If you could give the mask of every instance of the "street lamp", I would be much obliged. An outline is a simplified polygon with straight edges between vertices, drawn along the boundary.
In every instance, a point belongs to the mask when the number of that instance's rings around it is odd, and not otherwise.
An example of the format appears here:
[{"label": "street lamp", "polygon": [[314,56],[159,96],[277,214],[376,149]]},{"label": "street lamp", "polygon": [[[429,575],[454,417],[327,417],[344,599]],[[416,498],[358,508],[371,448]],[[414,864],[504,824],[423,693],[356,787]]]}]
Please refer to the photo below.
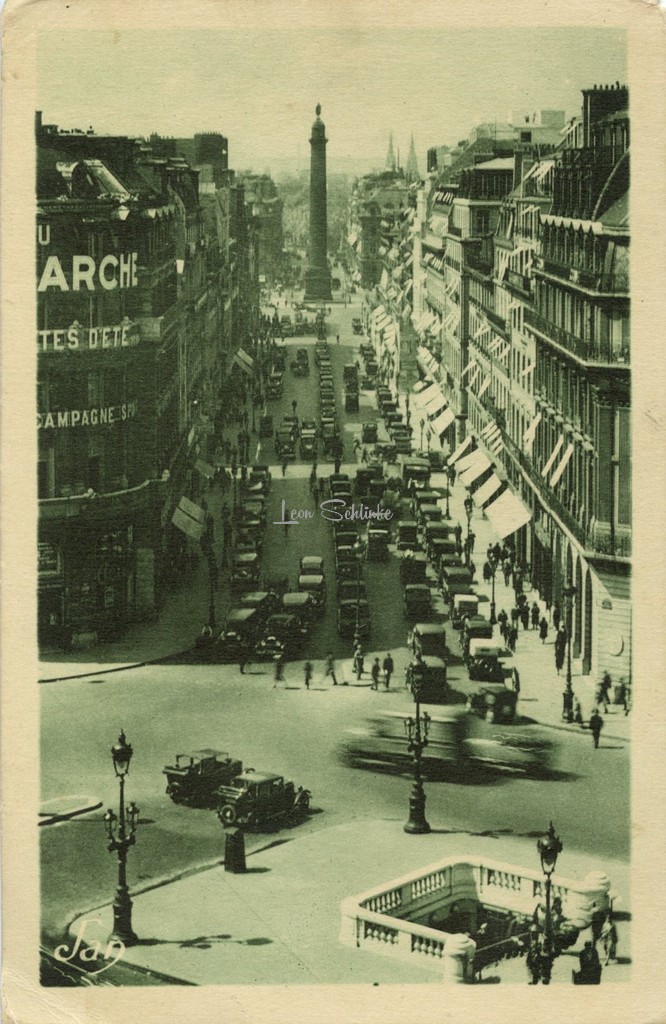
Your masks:
[{"label": "street lamp", "polygon": [[120,940],[126,947],[135,944],[138,939],[132,928],[132,905],[126,879],[126,861],[129,847],[135,844],[136,839],[135,835],[139,809],[133,801],[125,808],[124,793],[125,778],[128,773],[133,751],[131,745],[126,742],[125,734],[122,730],[117,742],[111,749],[115,775],[119,780],[119,816],[110,807],[104,816],[104,821],[108,839],[108,850],[118,854],[118,884],[113,905],[114,924],[111,939]]},{"label": "street lamp", "polygon": [[423,439],[425,424],[425,420],[421,417],[420,424],[420,436],[419,449],[422,450],[423,446]]},{"label": "street lamp", "polygon": [[495,585],[496,572],[498,567],[498,563],[493,553],[489,553],[484,569],[484,574],[491,582],[491,594],[490,621],[490,625],[495,625],[497,621],[496,614]]},{"label": "street lamp", "polygon": [[450,482],[447,476],[446,496],[445,494],[446,499],[445,520],[451,520],[450,507]]},{"label": "street lamp", "polygon": [[415,718],[409,717],[404,720],[409,752],[414,756],[414,780],[409,800],[409,819],[403,827],[405,832],[412,834],[425,834],[431,831],[430,826],[425,817],[425,807],[426,799],[422,781],[421,766],[422,752],[428,744],[430,717],[426,712],[421,719],[420,710],[420,696],[423,683],[423,668],[417,661],[410,669],[409,685],[415,701]]},{"label": "street lamp", "polygon": [[471,496],[467,496],[464,501],[464,508],[467,519],[467,533],[465,549],[466,547],[466,564],[469,565],[470,559],[469,541],[471,529],[471,521],[473,510],[473,501]]},{"label": "street lamp", "polygon": [[355,556],[356,568],[356,621],[354,639],[354,649],[360,644],[360,594],[361,570],[362,572],[361,562],[363,547],[359,540],[353,546]]},{"label": "street lamp", "polygon": [[572,684],[571,657],[572,622],[572,612],[574,599],[577,592],[570,579],[562,592],[565,604],[565,611],[567,635],[567,664],[565,689],[563,693],[563,703],[562,718],[569,723],[573,723],[574,717],[573,709],[574,695]]},{"label": "street lamp", "polygon": [[544,929],[540,960],[540,973],[543,985],[550,983],[553,962],[556,956],[553,939],[553,926],[551,902],[552,875],[555,869],[557,858],[563,848],[563,844],[555,832],[552,820],[546,837],[538,840],[537,846],[545,879],[546,901]]}]

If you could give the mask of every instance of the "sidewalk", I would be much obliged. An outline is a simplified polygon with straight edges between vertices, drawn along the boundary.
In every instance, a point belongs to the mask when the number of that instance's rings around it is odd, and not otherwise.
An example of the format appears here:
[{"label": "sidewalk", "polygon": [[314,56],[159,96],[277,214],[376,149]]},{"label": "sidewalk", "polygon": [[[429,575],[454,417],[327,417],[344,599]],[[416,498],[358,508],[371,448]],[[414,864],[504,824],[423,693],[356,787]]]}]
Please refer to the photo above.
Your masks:
[{"label": "sidewalk", "polygon": [[[404,834],[401,821],[356,821],[304,835],[248,856],[248,871],[243,874],[230,874],[219,865],[133,896],[133,924],[141,943],[125,951],[124,962],[195,984],[362,984],[441,983],[441,971],[378,954],[348,948],[339,942],[341,900],[445,857],[470,853],[538,870],[538,857],[533,839],[474,837],[439,823],[439,831],[418,837]],[[565,851],[559,864],[563,877],[579,880],[593,870],[606,871],[622,912],[628,911],[629,877],[627,865],[612,861],[598,862],[586,855]],[[85,918],[87,939],[105,942],[112,925],[112,909],[110,905],[74,920],[69,931],[74,936]],[[484,976],[499,975],[503,981],[527,983],[524,958],[485,969]],[[586,936],[583,932],[576,948],[556,961],[552,982],[571,983],[571,969],[578,966],[575,952]],[[602,983],[628,981],[631,967],[624,961],[605,968]],[[620,920],[618,949],[623,960],[629,957],[629,926]]]}]

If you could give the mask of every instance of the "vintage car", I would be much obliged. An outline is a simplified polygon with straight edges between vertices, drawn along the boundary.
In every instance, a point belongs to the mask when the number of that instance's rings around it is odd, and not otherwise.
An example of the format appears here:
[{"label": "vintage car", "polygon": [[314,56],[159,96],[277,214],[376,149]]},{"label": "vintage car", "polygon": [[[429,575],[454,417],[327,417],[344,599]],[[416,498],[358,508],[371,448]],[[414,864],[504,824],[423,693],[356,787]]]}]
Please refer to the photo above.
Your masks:
[{"label": "vintage car", "polygon": [[[418,512],[421,506],[425,504],[437,504],[441,497],[440,492],[429,487],[415,491],[412,496],[411,502],[415,518],[418,518]],[[443,533],[442,536],[447,536],[447,533]],[[453,529],[451,526],[451,533]]]},{"label": "vintage car", "polygon": [[311,795],[309,791],[276,774],[246,769],[219,790],[220,802],[218,816],[224,827],[238,826],[254,828],[281,820],[304,817],[308,814]]},{"label": "vintage car", "polygon": [[264,414],[260,417],[259,424],[259,436],[262,438],[270,438],[273,434],[274,428],[272,415],[268,414]]},{"label": "vintage car", "polygon": [[478,613],[479,597],[474,594],[456,594],[453,598],[450,611],[451,622],[454,629],[462,629],[465,619],[475,617]]},{"label": "vintage car", "polygon": [[416,622],[408,636],[408,644],[414,654],[420,653],[423,657],[431,656],[446,659],[448,652],[446,644],[446,635],[444,626],[440,623],[432,623]]},{"label": "vintage car", "polygon": [[465,661],[470,679],[484,682],[499,683],[509,686],[512,675],[511,653],[507,648],[491,639],[479,638],[470,639],[466,647]]},{"label": "vintage car", "polygon": [[297,591],[299,592],[288,592],[282,595],[281,604],[281,608],[282,614],[293,616],[297,616],[301,622],[303,628],[307,627],[311,622],[315,612],[315,604],[309,592]]},{"label": "vintage car", "polygon": [[253,588],[259,582],[260,574],[260,565],[259,556],[256,552],[234,553],[232,564],[230,583],[232,589],[241,589],[248,590]]},{"label": "vintage car", "polygon": [[167,778],[166,792],[175,803],[204,806],[214,805],[218,803],[221,787],[230,783],[242,770],[242,762],[230,757],[228,753],[212,749],[204,749],[191,752],[177,754],[173,765],[166,765],[163,771]]},{"label": "vintage car", "polygon": [[262,483],[265,493],[271,488],[272,476],[269,466],[265,464],[257,464],[250,468],[250,475],[248,483],[250,487],[254,486],[257,483]]},{"label": "vintage car", "polygon": [[264,525],[266,521],[266,498],[262,495],[253,495],[247,497],[242,503],[240,510],[240,516],[244,519],[259,519]]},{"label": "vintage car", "polygon": [[427,524],[441,521],[443,517],[443,510],[438,504],[421,504],[418,510],[417,519],[420,527],[424,528]]},{"label": "vintage car", "polygon": [[400,562],[400,582],[403,584],[411,584],[424,583],[426,579],[427,560],[425,554],[419,553],[405,552]]},{"label": "vintage car", "polygon": [[502,683],[483,685],[474,693],[467,698],[467,709],[490,722],[511,722],[515,718],[518,695],[512,690],[507,689]]},{"label": "vintage car", "polygon": [[305,365],[309,365],[309,355],[307,347],[300,347],[296,349],[296,361]]},{"label": "vintage car", "polygon": [[451,703],[452,693],[447,683],[447,663],[445,658],[435,655],[419,656],[413,659],[408,666],[406,672],[406,685],[411,691],[414,698],[418,697],[419,703],[430,703],[434,704]]},{"label": "vintage car", "polygon": [[359,317],[354,317],[351,322],[352,330],[353,334],[357,335],[361,335],[363,332],[363,328],[362,321]]},{"label": "vintage car", "polygon": [[254,656],[260,660],[272,660],[281,654],[286,658],[290,657],[297,651],[307,632],[297,615],[287,614],[276,614],[270,616],[266,623],[263,636],[257,643],[254,649]]},{"label": "vintage car", "polygon": [[270,591],[254,591],[244,594],[240,598],[240,607],[243,609],[256,609],[259,620],[263,623],[270,615],[274,613],[279,604],[279,598],[276,592]]},{"label": "vintage car", "polygon": [[263,628],[265,620],[260,609],[255,606],[243,607],[241,601],[241,607],[233,608],[227,613],[224,627],[219,636],[216,653],[217,660],[224,663],[232,663],[246,657],[252,651],[257,639]]},{"label": "vintage car", "polygon": [[387,527],[369,526],[367,532],[367,557],[368,561],[384,561],[388,559],[389,551],[390,531]]},{"label": "vintage car", "polygon": [[311,575],[324,575],[324,561],[323,557],[317,556],[302,556],[299,564],[300,574]]},{"label": "vintage car", "polygon": [[360,599],[367,600],[367,586],[363,579],[358,578],[354,579],[341,579],[338,581],[337,592],[338,600],[343,601]]},{"label": "vintage car", "polygon": [[428,488],[430,477],[430,469],[429,465],[422,462],[410,461],[404,463],[403,468],[403,482],[408,489],[412,483],[415,489],[424,488]]},{"label": "vintage car", "polygon": [[311,459],[317,456],[317,435],[316,430],[301,430],[300,441],[299,447],[301,459]]},{"label": "vintage car", "polygon": [[359,412],[359,395],[358,391],[345,390],[345,411],[350,412]]},{"label": "vintage car", "polygon": [[296,444],[290,428],[282,427],[276,433],[275,447],[277,458],[289,460],[296,458]]},{"label": "vintage car", "polygon": [[343,636],[353,636],[356,632],[362,638],[369,636],[371,627],[369,605],[367,600],[359,600],[355,599],[340,601],[338,607],[338,632]]},{"label": "vintage car", "polygon": [[417,583],[415,584],[407,584],[404,589],[404,611],[405,617],[409,620],[428,620],[432,612],[431,593],[430,585],[423,583]]},{"label": "vintage car", "polygon": [[[361,724],[345,731],[339,750],[342,759],[351,766],[388,771],[398,771],[412,768],[413,755],[410,749],[406,724],[408,719],[413,717],[413,708],[408,710],[379,712]],[[428,743],[423,752],[421,764],[425,775],[435,776],[444,770],[459,766],[465,760],[464,742],[468,728],[467,715],[451,711],[450,715],[429,715],[429,728]]]},{"label": "vintage car", "polygon": [[440,571],[442,592],[446,603],[451,605],[452,601],[456,594],[473,593],[473,578],[470,570],[464,566],[450,565],[446,565],[440,562]]},{"label": "vintage car", "polygon": [[345,545],[340,545],[336,547],[335,556],[337,577],[347,579],[356,579],[359,570],[358,567],[359,563],[357,553],[354,547]]},{"label": "vintage car", "polygon": [[281,397],[283,392],[283,376],[280,371],[274,370],[270,375],[267,386],[268,397],[272,399],[276,399]]},{"label": "vintage car", "polygon": [[400,520],[398,524],[397,545],[399,551],[413,550],[417,550],[421,547],[418,535],[418,523],[414,520]]},{"label": "vintage car", "polygon": [[469,652],[469,646],[472,640],[479,639],[488,640],[492,640],[493,636],[493,627],[489,620],[481,615],[476,615],[465,618],[461,636],[461,640],[464,658],[467,659]]},{"label": "vintage car", "polygon": [[324,609],[326,601],[326,583],[323,575],[301,574],[298,578],[298,590],[309,595],[311,597],[315,610],[320,612]]}]

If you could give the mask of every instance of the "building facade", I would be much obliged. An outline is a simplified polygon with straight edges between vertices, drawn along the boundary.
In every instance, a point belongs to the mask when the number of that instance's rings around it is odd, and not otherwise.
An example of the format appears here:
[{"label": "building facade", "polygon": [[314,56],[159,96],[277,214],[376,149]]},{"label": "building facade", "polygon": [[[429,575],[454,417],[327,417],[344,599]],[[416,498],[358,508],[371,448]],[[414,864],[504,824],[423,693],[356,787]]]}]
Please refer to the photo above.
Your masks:
[{"label": "building facade", "polygon": [[450,443],[470,441],[488,457],[471,488],[491,519],[496,500],[508,489],[524,511],[512,536],[519,558],[531,568],[532,582],[549,606],[557,603],[564,612],[566,587],[574,587],[571,616],[572,653],[584,674],[609,671],[614,679],[631,677],[631,619],[630,610],[631,518],[629,223],[629,129],[627,89],[618,86],[585,90],[582,115],[563,130],[559,147],[543,155],[523,141],[514,152],[466,167],[451,184],[441,175],[421,199],[418,246],[420,273],[414,284],[414,317],[425,345],[438,364],[436,377],[457,420]]},{"label": "building facade", "polygon": [[[105,137],[43,125],[38,114],[36,125],[37,161],[37,268],[39,579],[39,642],[67,646],[78,633],[116,636],[129,621],[156,615],[167,589],[176,584],[173,567],[183,540],[170,520],[182,495],[197,495],[196,462],[214,443],[214,416],[233,347],[251,327],[254,268],[242,194],[227,181],[219,219],[206,218],[199,192],[199,173],[180,155],[161,156],[160,146],[125,137]],[[234,241],[242,256],[233,258]]]}]

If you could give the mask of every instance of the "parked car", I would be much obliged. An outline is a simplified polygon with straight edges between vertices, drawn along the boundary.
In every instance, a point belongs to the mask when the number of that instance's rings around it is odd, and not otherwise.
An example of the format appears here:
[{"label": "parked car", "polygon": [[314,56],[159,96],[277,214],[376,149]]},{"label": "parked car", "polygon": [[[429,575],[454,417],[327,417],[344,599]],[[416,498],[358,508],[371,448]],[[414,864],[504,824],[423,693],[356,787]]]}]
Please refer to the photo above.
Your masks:
[{"label": "parked car", "polygon": [[252,589],[259,582],[260,574],[260,568],[259,555],[255,552],[248,552],[246,553],[234,554],[232,563],[230,584],[233,589]]},{"label": "parked car", "polygon": [[274,613],[279,604],[279,597],[274,591],[254,591],[244,594],[240,598],[240,607],[243,609],[256,609],[258,617],[263,624],[268,617]]},{"label": "parked car", "polygon": [[343,579],[338,580],[337,592],[338,600],[343,601],[360,599],[367,600],[367,587],[365,581],[361,579]]},{"label": "parked car", "polygon": [[429,585],[422,583],[418,584],[406,584],[404,591],[404,609],[405,617],[409,620],[427,620],[430,616],[432,611],[431,598],[431,591]]},{"label": "parked car", "polygon": [[398,525],[397,542],[398,550],[403,551],[408,550],[417,551],[421,547],[418,535],[418,525],[416,520],[403,520],[399,521]]},{"label": "parked car", "polygon": [[300,456],[304,459],[311,459],[317,456],[317,434],[315,430],[302,430],[300,438]]},{"label": "parked car", "polygon": [[245,607],[232,608],[227,614],[224,627],[219,636],[216,654],[219,661],[226,663],[234,663],[247,656],[252,651],[264,624],[265,619],[259,608],[252,606]]},{"label": "parked car", "polygon": [[249,482],[249,486],[251,487],[260,482],[266,492],[269,490],[272,482],[272,475],[268,465],[262,464],[257,464],[252,467],[250,471]]},{"label": "parked car", "polygon": [[320,575],[324,576],[324,559],[320,556],[302,556],[299,564],[300,574]]},{"label": "parked car", "polygon": [[363,444],[377,443],[378,437],[378,428],[376,423],[371,423],[367,422],[362,424],[362,433],[361,440]]},{"label": "parked car", "polygon": [[303,627],[299,617],[292,614],[276,614],[270,616],[266,623],[263,636],[257,643],[254,650],[254,656],[261,660],[272,659],[281,654],[286,658],[291,657],[298,649],[307,633],[307,628]]},{"label": "parked car", "polygon": [[296,445],[291,430],[287,427],[282,427],[276,433],[276,439],[275,443],[276,455],[281,459],[296,459]]},{"label": "parked car", "polygon": [[451,622],[454,629],[461,629],[463,625],[464,621],[467,617],[474,617],[478,614],[479,599],[478,595],[465,593],[454,595],[450,611]]},{"label": "parked car", "polygon": [[281,602],[282,613],[287,615],[296,616],[300,619],[303,627],[307,627],[312,621],[315,611],[314,601],[308,592],[302,592],[288,592],[283,594]]},{"label": "parked car", "polygon": [[452,702],[452,692],[447,683],[447,663],[444,657],[434,655],[420,656],[412,660],[406,670],[406,684],[412,691],[415,698],[417,693],[420,703],[428,703],[439,704]]},{"label": "parked car", "polygon": [[353,636],[357,631],[361,638],[368,637],[371,629],[369,605],[367,600],[358,600],[354,599],[341,601],[338,606],[338,632],[343,636]]},{"label": "parked car", "polygon": [[504,683],[511,678],[511,652],[501,644],[496,643],[491,639],[476,638],[469,641],[467,648],[466,663],[470,679],[493,683]]},{"label": "parked car", "polygon": [[384,561],[388,559],[389,550],[388,549],[390,538],[390,530],[385,527],[369,526],[367,532],[367,559],[370,561]]},{"label": "parked car", "polygon": [[426,579],[427,560],[425,555],[421,553],[412,554],[405,554],[401,560],[400,565],[400,582],[403,584],[409,584],[424,583]]},{"label": "parked car", "polygon": [[351,325],[353,334],[358,335],[363,334],[363,329],[362,320],[357,317],[352,318]]},{"label": "parked car", "polygon": [[252,768],[240,773],[227,785],[221,787],[218,816],[222,824],[227,827],[239,825],[248,828],[257,828],[276,821],[305,817],[309,810],[311,792],[301,787],[296,788],[293,782],[285,780],[283,776],[265,772],[257,772]]},{"label": "parked car", "polygon": [[447,659],[448,649],[446,645],[446,634],[444,625],[440,623],[416,622],[408,637],[408,645],[412,648],[413,654],[418,652],[424,657],[432,656]]},{"label": "parked car", "polygon": [[326,601],[326,583],[323,575],[311,575],[303,574],[298,576],[298,590],[309,595],[311,597],[315,610],[320,611],[324,609]]},{"label": "parked car", "polygon": [[167,778],[166,792],[175,803],[204,806],[215,804],[219,801],[221,787],[230,783],[242,770],[242,761],[233,758],[227,753],[212,749],[203,749],[176,755],[174,764],[165,766],[163,773]]},{"label": "parked car", "polygon": [[467,702],[467,709],[490,722],[511,722],[515,718],[518,695],[512,690],[507,689],[502,683],[484,685],[469,696]]}]

